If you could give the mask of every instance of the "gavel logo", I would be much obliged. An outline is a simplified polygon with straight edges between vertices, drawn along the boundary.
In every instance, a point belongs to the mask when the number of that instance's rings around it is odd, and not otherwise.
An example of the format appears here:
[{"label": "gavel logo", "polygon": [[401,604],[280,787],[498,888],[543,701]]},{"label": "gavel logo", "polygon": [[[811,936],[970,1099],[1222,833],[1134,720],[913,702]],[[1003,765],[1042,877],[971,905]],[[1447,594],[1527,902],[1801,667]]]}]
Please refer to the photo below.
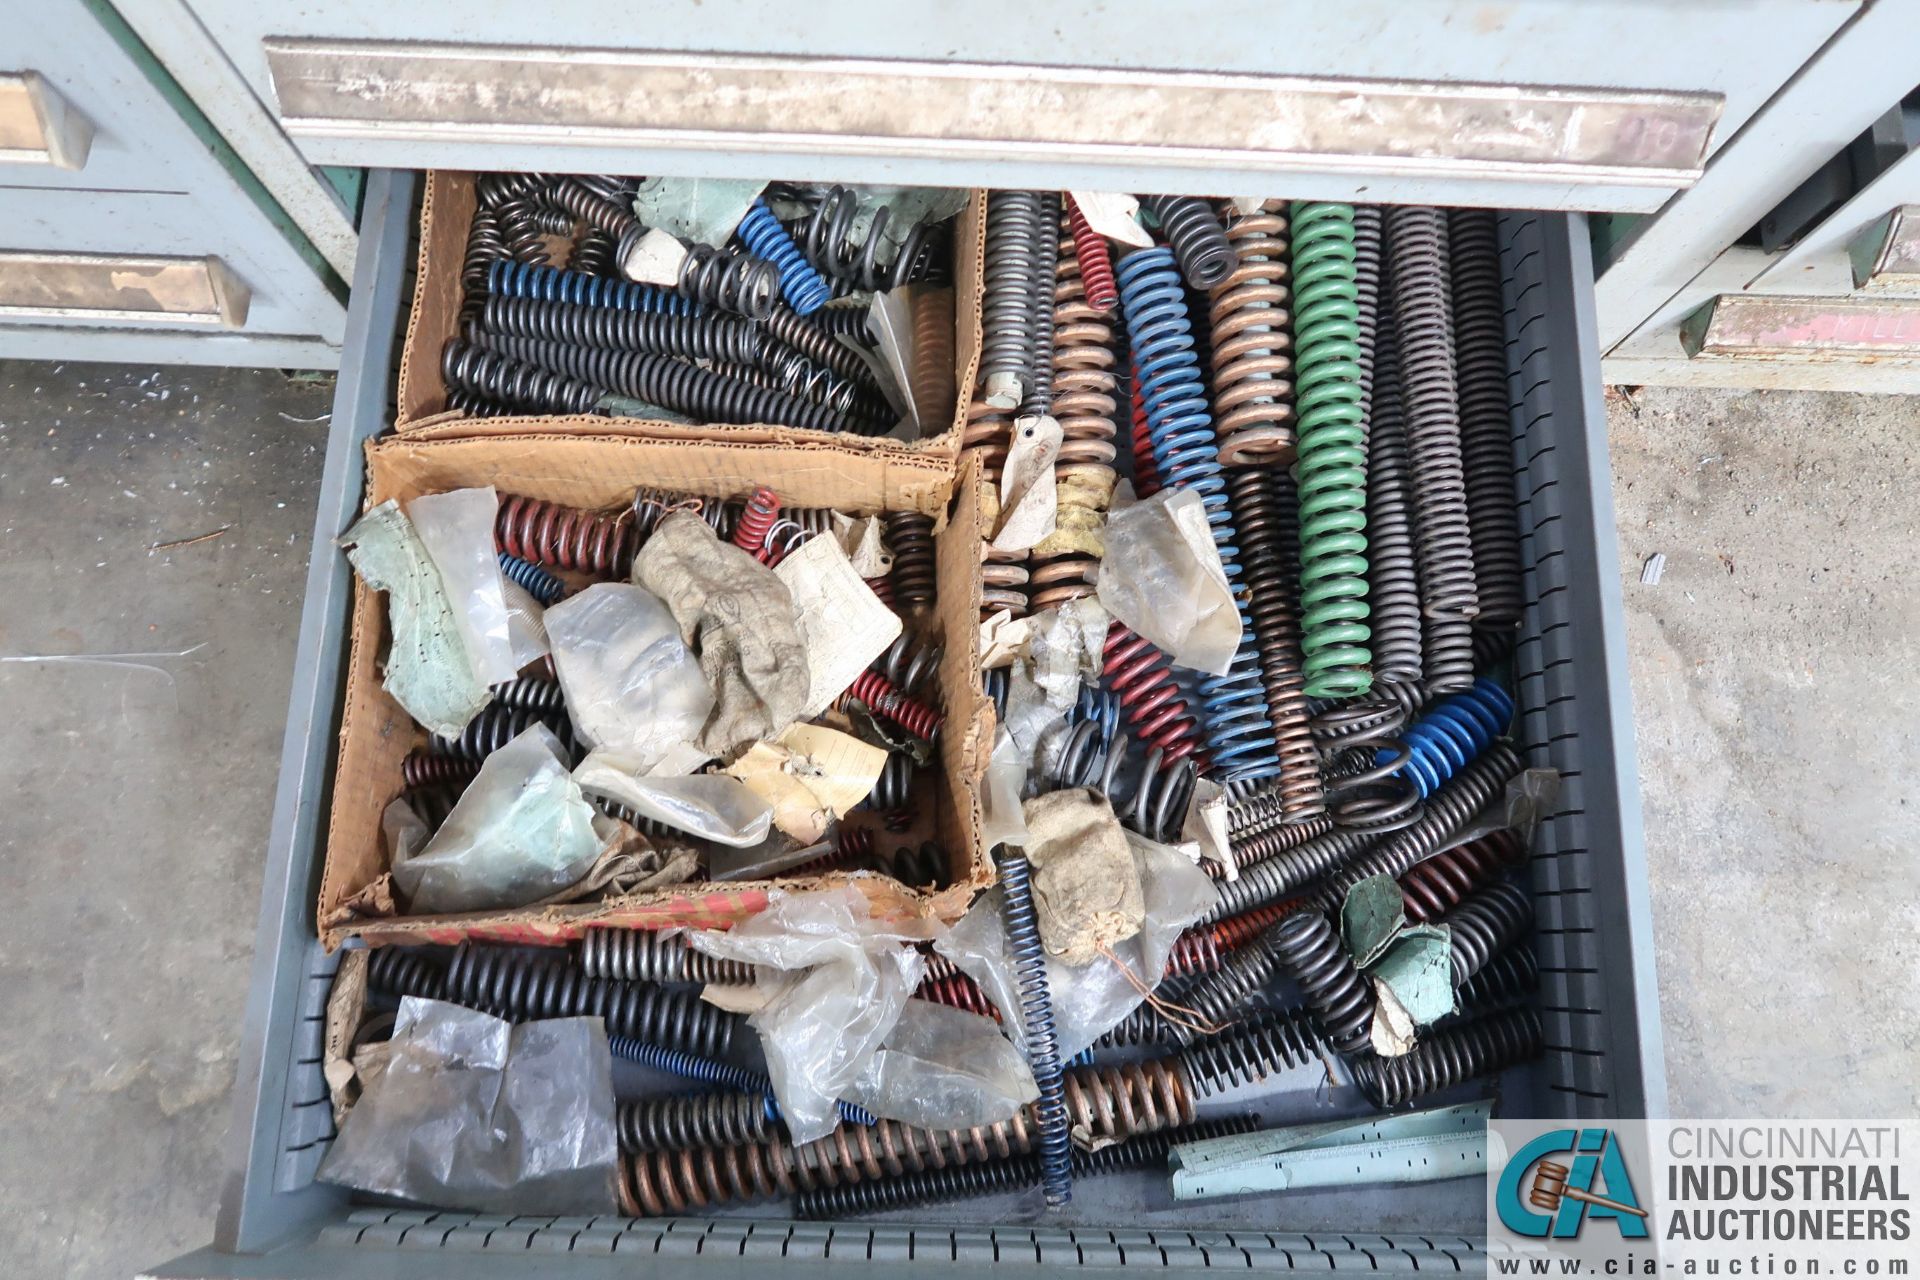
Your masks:
[{"label": "gavel logo", "polygon": [[1559,1208],[1563,1197],[1643,1218],[1648,1216],[1646,1210],[1576,1188],[1567,1188],[1567,1182],[1570,1171],[1567,1166],[1543,1159],[1537,1166],[1528,1196],[1528,1204],[1549,1214],[1555,1213]]}]

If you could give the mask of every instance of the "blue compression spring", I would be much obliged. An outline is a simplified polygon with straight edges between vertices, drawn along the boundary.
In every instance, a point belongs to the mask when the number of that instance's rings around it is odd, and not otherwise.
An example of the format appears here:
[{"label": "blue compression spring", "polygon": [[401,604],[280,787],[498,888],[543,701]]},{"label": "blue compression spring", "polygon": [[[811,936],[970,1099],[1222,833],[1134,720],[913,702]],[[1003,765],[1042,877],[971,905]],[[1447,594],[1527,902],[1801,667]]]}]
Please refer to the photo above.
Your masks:
[{"label": "blue compression spring", "polygon": [[762,199],[757,199],[739,225],[738,234],[753,256],[773,262],[779,271],[782,293],[795,312],[804,316],[816,311],[832,297],[831,288],[808,261]]},{"label": "blue compression spring", "polygon": [[1158,247],[1128,255],[1118,269],[1121,300],[1158,476],[1163,485],[1193,490],[1202,500],[1228,582],[1233,587],[1242,622],[1242,639],[1225,676],[1208,676],[1200,682],[1200,707],[1212,767],[1231,782],[1249,782],[1278,775],[1281,770],[1268,712],[1248,600],[1237,584],[1242,571],[1213,421],[1181,280],[1171,249]]},{"label": "blue compression spring", "polygon": [[[1402,737],[1410,756],[1397,772],[1410,778],[1422,799],[1428,797],[1484,751],[1508,726],[1515,708],[1511,697],[1496,680],[1482,676],[1467,690],[1446,699],[1430,709]],[[1376,764],[1387,764],[1396,753],[1385,749],[1376,756]]]},{"label": "blue compression spring", "polygon": [[497,259],[489,267],[486,286],[488,295],[534,299],[619,310],[689,316],[705,314],[701,303],[655,286],[553,268]]},{"label": "blue compression spring", "polygon": [[[665,1073],[741,1091],[762,1094],[766,1101],[766,1115],[771,1122],[783,1119],[768,1076],[762,1073],[637,1040],[629,1037],[609,1036],[608,1041],[613,1056],[626,1059]],[[837,1101],[836,1106],[843,1120],[856,1125],[873,1126],[878,1121],[870,1112],[852,1103]]]},{"label": "blue compression spring", "polygon": [[1004,923],[1018,981],[1021,1018],[1029,1063],[1040,1090],[1035,1112],[1040,1128],[1040,1152],[1044,1193],[1049,1206],[1058,1207],[1070,1203],[1072,1190],[1071,1139],[1065,1097],[1064,1078],[1046,969],[1031,890],[1030,868],[1024,854],[1008,849],[1000,860],[1000,879],[1004,894]]},{"label": "blue compression spring", "polygon": [[565,593],[565,585],[559,578],[537,565],[501,551],[498,558],[500,569],[505,576],[527,591],[543,607],[556,603]]}]

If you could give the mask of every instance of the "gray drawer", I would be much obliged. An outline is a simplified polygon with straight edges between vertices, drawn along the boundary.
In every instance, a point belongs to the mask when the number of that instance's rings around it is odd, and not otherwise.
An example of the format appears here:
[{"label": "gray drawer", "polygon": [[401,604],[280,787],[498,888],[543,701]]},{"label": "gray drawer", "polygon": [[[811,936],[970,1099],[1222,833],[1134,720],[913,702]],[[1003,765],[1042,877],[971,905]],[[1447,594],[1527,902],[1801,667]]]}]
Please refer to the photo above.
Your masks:
[{"label": "gray drawer", "polygon": [[[1112,1197],[1075,1203],[1071,1224],[1009,1227],[1011,1211],[987,1219],[949,1209],[939,1217],[980,1223],[975,1227],[786,1225],[777,1214],[704,1220],[529,1220],[350,1208],[344,1193],[311,1180],[332,1131],[319,1064],[319,1013],[334,962],[315,943],[314,903],[346,639],[350,570],[331,542],[360,508],[363,441],[388,423],[394,348],[402,314],[415,175],[383,172],[373,177],[315,533],[236,1097],[234,1166],[214,1246],[155,1269],[153,1276],[509,1276],[527,1271],[579,1277],[633,1273],[635,1253],[652,1276],[713,1274],[715,1251],[732,1274],[835,1264],[856,1274],[880,1274],[864,1264],[947,1259],[1009,1275],[1049,1274],[1088,1260],[1116,1266],[1109,1226],[1141,1233],[1129,1260],[1165,1266],[1158,1248],[1226,1249],[1235,1266],[1326,1268],[1403,1258],[1416,1267],[1471,1267],[1484,1211],[1478,1183],[1294,1197],[1256,1207],[1263,1228],[1250,1234],[1182,1227],[1195,1217]],[[1560,809],[1539,828],[1533,860],[1547,1055],[1503,1080],[1501,1107],[1509,1114],[1578,1117],[1662,1115],[1665,1095],[1615,548],[1585,224],[1567,215],[1511,214],[1501,221],[1508,286],[1516,496],[1528,568],[1529,608],[1515,662],[1523,738],[1532,764],[1556,766],[1564,778]],[[1416,1227],[1426,1239],[1383,1242]]]}]

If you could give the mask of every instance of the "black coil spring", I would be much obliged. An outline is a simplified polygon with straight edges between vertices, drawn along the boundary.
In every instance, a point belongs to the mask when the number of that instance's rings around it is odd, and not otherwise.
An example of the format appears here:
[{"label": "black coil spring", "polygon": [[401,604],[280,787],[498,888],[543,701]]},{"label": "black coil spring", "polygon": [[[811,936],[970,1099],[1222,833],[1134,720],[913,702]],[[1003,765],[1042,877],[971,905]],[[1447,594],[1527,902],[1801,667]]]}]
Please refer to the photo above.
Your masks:
[{"label": "black coil spring", "polygon": [[[1148,1045],[1177,1044],[1177,1028],[1151,1003],[1143,1003],[1132,1010],[1114,1026],[1093,1041],[1094,1048],[1128,1048]],[[1157,998],[1173,1004],[1183,1004],[1185,997],[1199,979],[1169,976],[1154,990]]]},{"label": "black coil spring", "polygon": [[450,815],[462,794],[463,788],[457,785],[443,784],[431,784],[410,789],[404,794],[409,806],[430,832],[436,832]]},{"label": "black coil spring", "polygon": [[[1352,216],[1359,354],[1357,359],[1363,445],[1367,448],[1371,467],[1371,426],[1379,357],[1378,352],[1391,340],[1380,336],[1384,274],[1383,241],[1383,214],[1379,205],[1355,204]],[[1368,558],[1371,566],[1374,555],[1371,517],[1368,519]],[[1376,646],[1374,658],[1376,679],[1378,674],[1379,655]]]},{"label": "black coil spring", "polygon": [[895,749],[890,751],[872,790],[858,807],[884,814],[893,814],[908,810],[912,802],[913,781],[916,766],[912,756],[907,752]]},{"label": "black coil spring", "polygon": [[557,176],[549,181],[546,193],[548,202],[588,225],[617,239],[639,223],[629,204],[609,198],[575,178],[568,176]]},{"label": "black coil spring", "polygon": [[403,785],[409,789],[442,783],[463,787],[477,775],[481,759],[434,755],[429,752],[416,751],[409,754],[402,762]]},{"label": "black coil spring", "polygon": [[444,999],[446,976],[444,952],[431,948],[380,947],[370,951],[367,972],[368,987],[373,993],[397,997],[416,996],[435,1000]]},{"label": "black coil spring", "polygon": [[1377,747],[1348,750],[1328,765],[1329,810],[1338,827],[1374,834],[1401,830],[1417,822],[1424,810],[1424,801],[1414,780],[1401,771],[1413,755],[1406,743],[1390,738]]},{"label": "black coil spring", "polygon": [[1291,1009],[1282,1011],[1265,1011],[1219,1035],[1205,1038],[1182,1050],[1180,1057],[1190,1088],[1201,1097],[1256,1083],[1269,1075],[1296,1068],[1319,1059],[1323,1051],[1319,1036],[1305,1010]]},{"label": "black coil spring", "polygon": [[1542,1026],[1538,1012],[1525,1007],[1433,1032],[1406,1055],[1387,1059],[1368,1057],[1354,1061],[1355,1081],[1378,1108],[1395,1109],[1416,1099],[1480,1077],[1488,1076],[1538,1056],[1543,1050]]},{"label": "black coil spring", "polygon": [[946,850],[933,841],[924,841],[916,846],[903,846],[895,850],[888,867],[889,873],[903,884],[924,889],[944,886],[950,879],[950,861]]},{"label": "black coil spring", "polygon": [[921,222],[909,230],[891,264],[883,266],[877,258],[892,211],[885,204],[876,210],[864,240],[856,243],[851,232],[859,212],[859,196],[851,188],[837,185],[823,190],[806,191],[791,188],[785,193],[807,201],[811,211],[786,226],[808,261],[828,278],[837,297],[852,291],[875,292],[890,290],[911,283],[936,280],[943,275],[944,229]]},{"label": "black coil spring", "polygon": [[461,275],[462,297],[461,318],[463,322],[473,317],[485,301],[487,276],[490,263],[512,256],[502,234],[497,216],[492,209],[476,209],[470,226]]},{"label": "black coil spring", "polygon": [[938,642],[904,631],[871,666],[886,678],[896,691],[916,698],[938,670],[944,650]]},{"label": "black coil spring", "polygon": [[695,993],[593,978],[574,967],[551,957],[507,949],[463,944],[457,948],[446,976],[447,1000],[502,1017],[522,1021],[562,1017],[602,1017],[608,1034],[626,1036],[705,1057],[719,1057],[727,1054],[738,1018],[700,1000]]},{"label": "black coil spring", "polygon": [[536,721],[546,723],[562,741],[562,745],[570,748],[574,745],[571,727],[566,716],[553,710],[540,710],[497,703],[485,708],[472,719],[457,736],[431,735],[426,748],[432,755],[456,757],[465,760],[480,761],[509,742]]},{"label": "black coil spring", "polygon": [[564,708],[564,694],[561,685],[556,682],[534,677],[519,677],[492,686],[490,691],[495,704],[523,710],[557,712]]},{"label": "black coil spring", "polygon": [[1207,201],[1189,196],[1147,195],[1143,202],[1159,221],[1165,239],[1172,248],[1186,283],[1193,289],[1207,290],[1222,282],[1234,269],[1237,258],[1219,219]]},{"label": "black coil spring", "polygon": [[1534,1003],[1539,995],[1539,973],[1537,960],[1532,950],[1524,945],[1514,945],[1495,956],[1456,990],[1456,1003],[1461,1017],[1474,1018]]},{"label": "black coil spring", "polygon": [[1279,965],[1298,982],[1307,1005],[1329,1043],[1339,1052],[1353,1054],[1368,1050],[1374,1003],[1370,988],[1342,946],[1329,920],[1317,912],[1308,910],[1291,913],[1262,938],[1278,952]]},{"label": "black coil spring", "polygon": [[1357,856],[1380,838],[1373,833],[1354,829],[1338,829],[1302,842],[1295,842],[1288,827],[1278,827],[1234,846],[1242,871],[1237,879],[1218,885],[1218,898],[1201,922],[1209,923],[1274,902],[1295,890],[1328,875]]},{"label": "black coil spring", "polygon": [[715,1092],[654,1097],[620,1103],[615,1114],[620,1151],[627,1153],[734,1147],[763,1142],[780,1133],[765,1095],[748,1092]]},{"label": "black coil spring", "polygon": [[1493,957],[1517,943],[1533,923],[1534,913],[1530,894],[1509,881],[1497,881],[1475,892],[1441,920],[1451,931],[1451,959],[1454,986],[1459,987],[1480,972]]},{"label": "black coil spring", "polygon": [[873,376],[859,353],[807,318],[782,305],[776,307],[766,321],[767,331],[772,338],[815,363],[827,367],[842,378],[864,385],[873,385]]},{"label": "black coil spring", "polygon": [[758,360],[765,345],[761,332],[751,321],[727,315],[676,315],[581,305],[542,299],[497,296],[486,298],[478,324],[485,330],[497,335],[535,339],[693,359],[750,363]]},{"label": "black coil spring", "polygon": [[1202,1034],[1214,1034],[1233,1026],[1243,1006],[1270,981],[1285,956],[1286,927],[1300,917],[1296,914],[1271,927],[1248,945],[1233,952],[1219,971],[1206,977],[1179,1002],[1202,1024],[1210,1024],[1216,1029],[1210,1032],[1198,1032],[1188,1027],[1175,1025],[1174,1039],[1177,1044],[1190,1045]]},{"label": "black coil spring", "polygon": [[1422,679],[1423,634],[1420,592],[1412,532],[1410,462],[1400,389],[1398,359],[1391,314],[1382,314],[1378,323],[1380,340],[1375,354],[1367,484],[1367,525],[1373,672],[1377,684],[1418,685]]},{"label": "black coil spring", "polygon": [[1029,371],[1031,386],[1018,409],[1021,414],[1047,414],[1053,411],[1055,333],[1053,319],[1054,304],[1053,287],[1059,263],[1059,227],[1061,212],[1060,194],[1048,191],[1035,193],[1038,210],[1031,232],[1033,239],[1030,250],[1037,285],[1028,296]]},{"label": "black coil spring", "polygon": [[1034,327],[1035,297],[1053,286],[1050,274],[1043,282],[1035,254],[1043,231],[1051,237],[1051,226],[1043,222],[1038,194],[1030,191],[998,190],[988,194],[980,376],[990,404],[1010,410],[1024,400],[1033,390],[1033,365],[1038,335]]},{"label": "black coil spring", "polygon": [[581,414],[591,412],[605,394],[598,385],[553,369],[537,366],[459,341],[449,343],[443,355],[442,370],[448,390],[513,411],[540,414]]},{"label": "black coil spring", "polygon": [[538,219],[539,207],[529,195],[510,195],[487,207],[497,221],[499,233],[512,259],[523,264],[538,266],[546,264],[549,260],[542,228]]},{"label": "black coil spring", "polygon": [[887,539],[894,557],[891,576],[895,604],[915,611],[931,606],[936,597],[933,532],[933,517],[924,514],[908,512],[894,512],[886,516]]},{"label": "black coil spring", "polygon": [[770,317],[780,298],[780,273],[776,264],[738,251],[717,249],[704,243],[691,246],[681,268],[677,288],[681,294],[718,309],[744,316],[755,322],[763,322]]},{"label": "black coil spring", "polygon": [[619,275],[615,252],[617,240],[601,230],[589,228],[579,237],[568,260],[567,269],[589,276],[612,277]]},{"label": "black coil spring", "polygon": [[1448,215],[1459,392],[1461,447],[1481,627],[1517,627],[1524,607],[1522,558],[1515,512],[1515,490],[1505,335],[1503,272],[1499,256],[1496,212],[1489,209],[1454,209]]},{"label": "black coil spring", "polygon": [[576,957],[583,972],[596,978],[664,984],[696,984],[745,985],[753,982],[755,966],[745,961],[716,957],[689,947],[686,937],[642,929],[591,928],[581,937]]}]

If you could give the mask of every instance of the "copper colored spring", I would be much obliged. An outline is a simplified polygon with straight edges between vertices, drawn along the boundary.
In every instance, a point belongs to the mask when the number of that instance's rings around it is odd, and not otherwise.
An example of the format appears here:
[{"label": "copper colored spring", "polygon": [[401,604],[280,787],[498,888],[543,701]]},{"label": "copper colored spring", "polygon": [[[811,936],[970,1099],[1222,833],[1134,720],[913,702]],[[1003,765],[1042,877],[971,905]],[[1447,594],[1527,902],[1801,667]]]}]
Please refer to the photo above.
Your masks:
[{"label": "copper colored spring", "polygon": [[1223,946],[1215,932],[1204,930],[1184,932],[1177,940],[1169,955],[1166,976],[1181,977],[1212,973],[1220,969],[1226,958]]},{"label": "copper colored spring", "polygon": [[523,560],[612,579],[623,579],[633,558],[635,538],[631,522],[616,516],[608,516],[517,495],[503,496],[495,529],[498,548]]},{"label": "copper colored spring", "polygon": [[964,973],[957,973],[949,977],[923,980],[914,995],[919,998],[999,1020],[1001,1016],[999,1010],[972,979]]},{"label": "copper colored spring", "polygon": [[1399,878],[1407,918],[1416,923],[1429,923],[1446,914],[1477,888],[1491,881],[1505,869],[1517,866],[1526,861],[1528,850],[1517,831],[1503,828],[1477,840],[1444,851],[1414,865]]},{"label": "copper colored spring", "polygon": [[[1269,785],[1231,801],[1229,809],[1229,837],[1235,844],[1286,823],[1286,814],[1282,796],[1277,786]],[[1293,824],[1308,831],[1299,838],[1308,839],[1332,829],[1331,819],[1316,819],[1310,822]]]},{"label": "copper colored spring", "polygon": [[921,513],[897,512],[888,514],[885,521],[887,538],[894,557],[889,581],[891,589],[889,604],[896,602],[910,612],[925,609],[934,603],[936,590],[932,517]]},{"label": "copper colored spring", "polygon": [[769,556],[767,536],[778,518],[781,507],[780,500],[771,488],[761,485],[755,489],[747,500],[744,511],[735,525],[731,541],[737,547],[751,555],[762,564],[766,564]]},{"label": "copper colored spring", "polygon": [[1166,655],[1116,619],[1110,626],[1104,648],[1104,682],[1120,697],[1123,715],[1133,736],[1150,748],[1159,746],[1168,765],[1194,755],[1199,741],[1199,727],[1180,688],[1175,684]]},{"label": "copper colored spring", "polygon": [[1216,922],[1206,928],[1218,947],[1229,950],[1236,949],[1246,945],[1284,917],[1307,904],[1307,898],[1295,897],[1252,909]]},{"label": "copper colored spring", "polygon": [[941,713],[898,692],[886,678],[877,672],[870,670],[862,673],[836,702],[837,707],[849,700],[858,700],[876,714],[893,721],[917,737],[931,742],[936,736],[945,719]]},{"label": "copper colored spring", "polygon": [[1117,452],[1113,442],[1117,429],[1114,419],[1119,407],[1115,334],[1109,308],[1097,308],[1089,302],[1079,265],[1069,250],[1071,243],[1063,238],[1053,291],[1054,382],[1052,411],[1064,433],[1058,459],[1061,465],[1110,464]]},{"label": "copper colored spring", "polygon": [[994,551],[983,544],[984,561],[982,567],[982,621],[1003,610],[1016,619],[1029,614],[1030,600],[1024,588],[1030,581],[1030,572],[1024,563],[1025,553],[1003,553]]},{"label": "copper colored spring", "polygon": [[1012,411],[996,408],[977,397],[968,405],[966,426],[963,433],[962,444],[965,450],[978,452],[982,463],[982,477],[997,491],[999,478],[1010,448],[1012,423]]},{"label": "copper colored spring", "polygon": [[481,764],[480,760],[415,751],[403,760],[402,771],[403,783],[408,789],[443,783],[465,786],[477,775]]},{"label": "copper colored spring", "polygon": [[1287,222],[1276,206],[1236,218],[1225,231],[1237,257],[1232,272],[1211,291],[1212,381],[1214,428],[1220,440],[1219,462],[1227,466],[1292,462],[1297,440],[1294,427],[1289,300]]},{"label": "copper colored spring", "polygon": [[777,1136],[761,1144],[722,1148],[703,1147],[685,1150],[636,1154],[621,1161],[629,1199],[643,1215],[656,1217],[687,1214],[720,1203],[756,1201],[813,1189],[812,1180],[796,1181],[792,1149]]},{"label": "copper colored spring", "polygon": [[962,972],[952,960],[935,952],[923,951],[925,966],[923,982],[943,980]]},{"label": "copper colored spring", "polygon": [[1169,1060],[1151,1060],[1119,1065],[1099,1064],[1068,1069],[1065,1073],[1066,1104],[1073,1129],[1090,1137],[1093,1141],[1120,1140],[1195,1121],[1194,1101],[1184,1074]]},{"label": "copper colored spring", "polygon": [[1089,305],[1104,313],[1112,311],[1118,304],[1119,296],[1113,272],[1110,250],[1104,237],[1092,228],[1070,194],[1065,200],[1066,213],[1072,244],[1072,255],[1086,284],[1086,299]]}]

